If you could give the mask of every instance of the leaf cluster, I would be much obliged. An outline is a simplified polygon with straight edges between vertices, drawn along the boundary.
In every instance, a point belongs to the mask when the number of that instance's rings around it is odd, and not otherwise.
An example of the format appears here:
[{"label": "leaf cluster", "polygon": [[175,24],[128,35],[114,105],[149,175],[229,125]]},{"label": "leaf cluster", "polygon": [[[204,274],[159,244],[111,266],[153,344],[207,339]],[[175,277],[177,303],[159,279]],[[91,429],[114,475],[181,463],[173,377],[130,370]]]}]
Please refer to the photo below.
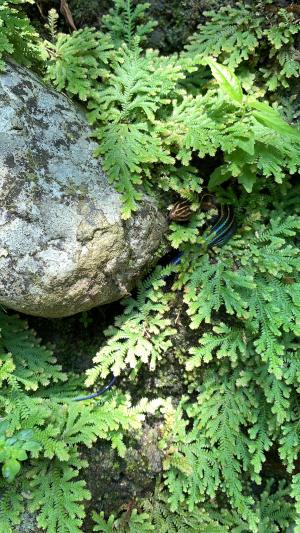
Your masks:
[{"label": "leaf cluster", "polygon": [[90,497],[84,481],[76,479],[80,470],[88,464],[80,459],[79,446],[91,447],[97,439],[108,440],[122,457],[126,450],[123,438],[126,432],[138,430],[148,405],[144,403],[133,408],[128,400],[122,395],[110,396],[105,403],[78,402],[74,401],[82,384],[82,380],[70,378],[64,386],[67,376],[56,362],[51,351],[40,344],[34,333],[28,329],[26,322],[14,315],[8,315],[2,311],[0,315],[1,333],[0,341],[1,351],[0,380],[1,384],[0,403],[1,417],[0,432],[0,462],[3,463],[1,486],[3,496],[0,502],[0,520],[1,530],[13,531],[13,524],[18,523],[26,501],[26,495],[30,494],[30,503],[26,507],[31,511],[38,511],[38,525],[50,533],[60,531],[79,532],[85,513],[82,501]]},{"label": "leaf cluster", "polygon": [[102,26],[108,31],[117,47],[123,44],[124,42],[131,48],[137,36],[141,42],[146,41],[146,36],[151,32],[157,24],[154,20],[150,19],[147,11],[150,6],[150,3],[137,3],[135,6],[132,0],[115,0],[114,7],[110,9],[109,13],[102,18]]},{"label": "leaf cluster", "polygon": [[22,64],[30,65],[32,63],[36,63],[40,58],[40,54],[38,46],[38,35],[27,16],[22,12],[22,7],[27,3],[33,3],[33,0],[0,0],[0,70],[3,71],[5,64],[3,59],[7,56],[13,56],[16,61]]},{"label": "leaf cluster", "polygon": [[[125,513],[111,515],[95,514],[95,531],[224,531],[247,532],[287,531],[290,526],[300,530],[299,510],[300,494],[299,474],[295,471],[300,450],[299,439],[300,358],[299,353],[300,296],[299,273],[299,189],[294,182],[300,167],[300,133],[280,116],[276,102],[271,105],[253,83],[264,83],[268,92],[288,85],[290,79],[299,76],[299,65],[294,54],[295,39],[300,29],[293,14],[284,9],[268,10],[264,2],[257,3],[257,17],[246,4],[231,6],[206,14],[211,19],[193,38],[182,55],[160,57],[157,51],[141,49],[140,42],[153,24],[145,20],[146,5],[133,6],[130,0],[115,0],[114,7],[103,23],[104,33],[88,27],[68,35],[57,34],[54,15],[48,22],[52,40],[43,43],[47,77],[59,89],[85,103],[98,145],[95,156],[101,156],[108,177],[122,195],[125,219],[137,209],[145,190],[162,191],[170,200],[185,199],[192,205],[190,221],[170,224],[169,243],[182,254],[179,263],[156,268],[148,279],[140,283],[135,293],[124,301],[124,311],[106,331],[107,341],[99,350],[87,375],[86,385],[94,385],[110,374],[140,376],[145,368],[157,372],[170,355],[182,372],[185,397],[157,402],[164,406],[160,422],[160,447],[164,457],[164,474],[158,485],[163,494],[150,503],[145,500]],[[9,532],[18,521],[27,497],[29,510],[38,512],[38,526],[49,532],[80,532],[85,512],[82,501],[91,497],[78,473],[85,465],[79,454],[80,446],[91,446],[99,439],[108,440],[121,456],[125,453],[124,435],[139,429],[145,411],[150,408],[146,400],[133,407],[130,399],[120,392],[110,393],[98,403],[72,401],[83,386],[82,378],[63,373],[50,350],[42,346],[23,320],[1,312],[0,410],[3,419],[0,440],[1,482],[0,527]],[[237,233],[224,247],[207,248],[204,229],[208,218],[201,208],[204,186],[213,193],[218,202],[228,203],[235,209]],[[266,467],[269,455],[276,450],[285,471],[282,480],[266,481]],[[0,16],[3,21],[9,5],[5,0]],[[4,39],[4,54],[14,51]],[[206,171],[206,162],[211,163],[212,170]],[[182,344],[182,329],[187,332]]]},{"label": "leaf cluster", "polygon": [[[209,65],[217,84],[203,94],[191,95],[180,85],[196,67],[196,62],[178,61],[177,57],[160,57],[155,51],[149,50],[144,54],[136,42],[132,49],[125,45],[113,54],[107,37],[91,30],[83,30],[68,36],[59,35],[54,47],[54,58],[48,69],[48,75],[58,87],[78,96],[88,104],[90,123],[94,125],[94,136],[100,144],[95,154],[104,158],[104,167],[117,190],[122,193],[124,208],[123,214],[125,219],[137,208],[142,196],[142,185],[166,189],[165,174],[174,174],[174,164],[188,166],[194,157],[215,156],[221,149],[225,162],[215,168],[209,184],[212,189],[232,176],[249,192],[257,181],[264,177],[282,183],[286,172],[295,173],[300,165],[299,152],[300,134],[286,124],[276,109],[252,96],[244,95],[240,81],[231,71],[210,58],[204,58],[202,62]],[[172,191],[178,193],[178,185]]]},{"label": "leaf cluster", "polygon": [[284,8],[278,8],[275,3],[255,2],[255,5],[238,2],[232,6],[226,5],[215,11],[211,10],[204,13],[206,17],[206,23],[199,26],[197,31],[191,38],[186,48],[188,55],[200,59],[204,56],[211,55],[232,69],[238,69],[242,76],[249,79],[249,74],[246,69],[254,74],[257,83],[263,85],[270,93],[280,88],[288,88],[292,79],[300,76],[299,53],[297,49],[297,36],[300,30],[296,14]]},{"label": "leaf cluster", "polygon": [[[201,506],[197,506],[194,510],[188,510],[183,503],[177,511],[171,511],[165,492],[156,490],[152,498],[138,501],[136,506],[128,512],[124,512],[118,517],[111,515],[106,520],[103,512],[92,514],[95,522],[94,531],[99,531],[105,533],[111,533],[118,531],[125,533],[131,533],[157,531],[161,533],[186,533],[190,532],[201,533],[224,533],[228,532],[243,533],[248,532],[247,523],[234,512],[224,509],[220,512],[215,503],[211,502]],[[288,489],[284,483],[280,483],[274,494],[274,483],[272,479],[267,482],[264,490],[255,501],[255,512],[259,522],[258,533],[279,532],[279,527],[285,528],[293,516],[293,509],[288,500]]]},{"label": "leaf cluster", "polygon": [[[256,531],[262,519],[258,510],[253,509],[254,501],[247,483],[263,484],[263,472],[268,453],[275,446],[288,472],[292,472],[300,450],[298,444],[299,420],[298,397],[300,373],[298,368],[299,353],[297,341],[299,333],[299,280],[300,258],[296,238],[299,227],[299,217],[285,212],[293,196],[292,189],[287,188],[281,199],[270,203],[268,208],[267,196],[262,197],[261,193],[252,193],[252,200],[249,207],[246,193],[238,200],[246,220],[236,236],[223,248],[209,252],[198,242],[185,245],[183,259],[171,278],[171,271],[158,269],[149,281],[140,287],[137,299],[130,298],[125,301],[125,312],[107,332],[109,339],[97,356],[98,366],[88,371],[88,382],[94,382],[99,374],[106,375],[110,369],[117,373],[129,366],[140,370],[143,363],[153,368],[153,358],[160,351],[154,362],[158,367],[163,356],[171,351],[176,356],[177,350],[175,333],[178,315],[169,312],[181,291],[185,308],[181,312],[197,335],[198,346],[191,337],[189,350],[185,354],[185,362],[179,354],[178,364],[184,365],[189,385],[187,398],[181,406],[166,411],[161,447],[165,454],[165,484],[169,492],[169,503],[173,511],[179,511],[182,501],[186,502],[190,510],[210,499],[215,499],[222,492],[244,524],[245,531]],[[279,508],[271,528],[276,531],[276,524],[289,524],[285,514],[280,517]],[[142,344],[143,327],[151,332],[147,339],[147,355],[143,356]],[[170,330],[169,343],[164,343],[163,335],[158,341],[157,332],[161,335],[160,324],[166,333]],[[289,518],[295,511],[287,505]],[[135,337],[134,326],[137,322],[140,326]],[[264,518],[266,527],[271,527],[269,519]],[[165,314],[169,319],[165,326],[163,318]],[[263,215],[260,209],[261,203],[265,206]],[[135,341],[130,344],[130,335]],[[274,495],[274,506],[278,501]],[[168,281],[166,293],[166,274]]]}]

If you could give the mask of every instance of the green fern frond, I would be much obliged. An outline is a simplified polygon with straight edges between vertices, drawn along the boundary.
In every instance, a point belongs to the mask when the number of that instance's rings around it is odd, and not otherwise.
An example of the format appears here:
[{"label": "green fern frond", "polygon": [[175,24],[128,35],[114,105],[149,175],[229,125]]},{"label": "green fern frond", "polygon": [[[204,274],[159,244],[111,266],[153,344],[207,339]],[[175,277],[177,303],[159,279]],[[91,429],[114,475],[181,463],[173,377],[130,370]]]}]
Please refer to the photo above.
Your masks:
[{"label": "green fern frond", "polygon": [[50,9],[48,13],[48,22],[45,26],[48,30],[50,34],[52,43],[56,41],[57,35],[58,32],[57,27],[59,16],[56,10],[54,9]]},{"label": "green fern frond", "polygon": [[146,293],[145,284],[141,283],[136,300],[131,298],[124,301],[125,309],[124,314],[117,318],[114,326],[109,327],[105,333],[109,338],[105,346],[101,348],[94,359],[95,366],[87,371],[87,378],[86,382],[87,386],[93,385],[99,376],[104,378],[111,372],[117,376],[125,367],[135,368],[138,363],[147,363],[152,371],[156,368],[157,363],[171,346],[171,337],[176,331],[172,326],[170,319],[165,317],[170,307],[170,303],[173,298],[172,294],[163,294],[162,287],[165,283],[162,278],[171,273],[176,267],[172,265],[162,269],[158,269],[146,283],[150,288]]},{"label": "green fern frond", "polygon": [[131,124],[122,123],[118,124],[111,124],[100,129],[95,129],[95,135],[100,143],[95,155],[104,155],[104,167],[117,190],[122,193],[123,200],[126,207],[123,213],[124,218],[128,218],[131,212],[137,210],[137,202],[142,198],[142,193],[138,187],[142,182],[142,177],[147,165],[160,161],[166,163],[171,163],[173,160],[168,153],[163,149],[162,144],[158,136],[152,131],[148,127],[146,123],[141,123]]},{"label": "green fern frond", "polygon": [[48,57],[47,70],[47,79],[52,81],[55,86],[60,90],[66,90],[71,96],[78,96],[81,100],[85,101],[90,98],[96,87],[96,80],[107,74],[107,65],[111,57],[113,46],[109,37],[91,28],[85,28],[68,35],[59,33],[54,43],[45,42],[45,56]]},{"label": "green fern frond", "polygon": [[232,363],[233,368],[238,361],[247,359],[249,356],[247,353],[247,346],[244,329],[238,328],[231,328],[225,324],[220,323],[218,326],[214,326],[211,333],[204,333],[199,339],[200,347],[193,347],[188,351],[192,356],[186,361],[186,369],[190,371],[197,367],[200,367],[204,363],[208,363],[213,360],[214,355],[219,359],[226,357],[228,357]]},{"label": "green fern frond", "polygon": [[293,476],[292,481],[292,487],[291,496],[295,499],[296,505],[295,503],[296,510],[295,525],[294,529],[295,533],[299,533],[300,529],[300,478],[300,474],[297,474]]},{"label": "green fern frond", "polygon": [[57,364],[52,352],[41,345],[34,332],[29,330],[26,322],[14,315],[8,315],[4,312],[0,312],[0,328],[1,330],[0,343],[2,353],[5,351],[9,353],[12,361],[15,367],[14,376],[17,381],[24,386],[26,390],[36,390],[39,385],[47,386],[50,382],[59,382],[66,381],[67,377],[61,370],[61,366]]},{"label": "green fern frond", "polygon": [[44,460],[35,467],[31,469],[30,476],[31,477],[30,486],[32,493],[32,498],[28,507],[31,512],[39,511],[37,523],[39,527],[46,529],[48,533],[79,533],[82,531],[81,527],[85,513],[82,501],[91,498],[90,493],[85,487],[85,482],[77,479],[79,469],[86,465],[85,461],[80,460],[76,454],[73,454],[72,460],[69,459],[67,466],[57,461],[48,462]]},{"label": "green fern frond", "polygon": [[6,531],[8,533],[13,533],[16,531],[15,526],[20,523],[21,519],[21,515],[24,510],[23,498],[20,492],[21,486],[16,479],[14,483],[8,484],[0,478],[0,491],[1,495],[0,502],[0,526],[2,531]]},{"label": "green fern frond", "polygon": [[38,34],[31,23],[29,19],[22,10],[23,5],[34,2],[31,0],[15,0],[11,1],[1,0],[0,3],[0,70],[4,69],[5,64],[3,60],[7,55],[13,55],[15,60],[22,64],[30,66],[33,63],[38,63],[41,59],[39,48],[39,38]]},{"label": "green fern frond", "polygon": [[[261,76],[269,91],[274,91],[281,87],[288,88],[291,78],[298,78],[300,74],[299,62],[297,58],[297,35],[299,31],[299,25],[290,12],[286,9],[275,9],[274,14],[271,18],[264,3],[259,3],[256,7],[237,2],[235,6],[225,6],[216,11],[209,11],[204,13],[207,19],[205,25],[200,25],[187,46],[185,54],[196,63],[201,63],[203,56],[213,56],[232,69],[239,68],[240,72],[244,72],[244,66],[247,65],[248,69],[259,82]],[[253,17],[253,8],[257,10]],[[264,52],[258,54],[263,48]],[[264,66],[270,62],[270,66]]]},{"label": "green fern frond", "polygon": [[204,13],[206,17],[210,19],[204,26],[200,26],[197,32],[191,39],[190,43],[187,47],[187,50],[190,55],[206,55],[220,57],[231,68],[235,68],[243,61],[247,60],[254,55],[259,44],[259,40],[262,35],[262,29],[263,21],[262,17],[258,16],[253,17],[253,12],[250,6],[240,3],[234,7],[228,6],[221,7],[218,11],[208,11]]},{"label": "green fern frond", "polygon": [[147,35],[152,32],[152,31],[157,24],[154,20],[150,19],[147,12],[150,6],[149,2],[133,4],[132,0],[114,0],[114,5],[110,10],[108,15],[105,15],[102,19],[102,23],[104,27],[110,34],[116,46],[119,47],[124,42],[131,48],[136,37],[142,42],[146,39]]}]

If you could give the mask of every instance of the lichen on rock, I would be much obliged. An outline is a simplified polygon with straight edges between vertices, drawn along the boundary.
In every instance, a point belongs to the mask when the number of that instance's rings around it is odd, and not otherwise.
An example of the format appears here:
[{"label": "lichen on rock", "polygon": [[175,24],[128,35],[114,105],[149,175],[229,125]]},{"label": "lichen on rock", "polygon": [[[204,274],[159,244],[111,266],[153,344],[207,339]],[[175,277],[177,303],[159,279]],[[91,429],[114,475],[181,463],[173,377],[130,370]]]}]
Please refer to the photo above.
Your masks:
[{"label": "lichen on rock", "polygon": [[90,129],[82,112],[68,98],[46,86],[34,75],[25,69],[10,62],[0,78],[0,265],[1,272],[0,287],[0,304],[33,315],[47,317],[58,317],[67,316],[119,299],[127,293],[149,265],[160,243],[166,228],[165,218],[151,199],[145,198],[139,211],[128,222],[121,219],[121,198],[109,183],[101,165],[101,161],[93,156],[96,145],[90,138]]}]

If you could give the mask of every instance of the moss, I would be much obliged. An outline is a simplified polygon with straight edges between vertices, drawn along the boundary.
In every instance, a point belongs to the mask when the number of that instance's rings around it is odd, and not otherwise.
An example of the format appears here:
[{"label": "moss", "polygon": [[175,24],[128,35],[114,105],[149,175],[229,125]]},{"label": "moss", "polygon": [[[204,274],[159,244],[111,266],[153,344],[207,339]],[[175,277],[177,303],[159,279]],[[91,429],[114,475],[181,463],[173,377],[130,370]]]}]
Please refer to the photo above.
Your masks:
[{"label": "moss", "polygon": [[125,458],[121,459],[109,445],[101,443],[89,450],[84,450],[83,455],[89,462],[89,466],[83,474],[93,498],[87,504],[87,516],[84,527],[84,531],[88,532],[92,530],[92,524],[90,516],[92,511],[103,511],[107,517],[112,513],[117,514],[126,509],[138,498],[150,497],[153,493],[157,476],[162,470],[161,453],[158,449],[158,429],[145,425],[138,441],[133,440],[132,445],[128,444]]}]

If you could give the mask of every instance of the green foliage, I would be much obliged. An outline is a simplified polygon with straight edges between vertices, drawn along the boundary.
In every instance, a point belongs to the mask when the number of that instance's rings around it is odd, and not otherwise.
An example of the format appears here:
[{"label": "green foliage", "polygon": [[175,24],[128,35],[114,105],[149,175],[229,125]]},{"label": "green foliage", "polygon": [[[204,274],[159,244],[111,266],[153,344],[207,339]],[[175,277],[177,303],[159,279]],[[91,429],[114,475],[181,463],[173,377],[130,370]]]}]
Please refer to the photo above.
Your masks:
[{"label": "green foliage", "polygon": [[103,17],[102,22],[103,26],[111,35],[116,46],[120,46],[124,41],[130,49],[134,43],[134,38],[138,37],[141,43],[153,29],[158,24],[149,18],[147,11],[150,6],[150,3],[138,3],[134,5],[132,0],[114,0],[114,7],[110,9],[109,14]]},{"label": "green foliage", "polygon": [[95,125],[95,136],[99,142],[99,148],[95,155],[104,155],[104,167],[115,186],[122,194],[124,205],[124,218],[128,218],[131,212],[137,208],[137,201],[141,199],[141,191],[139,185],[150,177],[150,172],[155,163],[173,164],[174,160],[169,150],[164,148],[162,139],[155,129],[154,124],[155,116],[160,107],[168,104],[170,97],[174,92],[177,80],[181,78],[182,74],[179,67],[174,65],[174,61],[168,59],[162,60],[155,51],[148,51],[145,56],[141,54],[141,50],[136,47],[132,50],[124,47],[120,52],[116,61],[111,65],[112,69],[106,83],[88,106],[91,110],[89,117],[90,122]]},{"label": "green foliage", "polygon": [[[146,20],[146,4],[133,4],[128,0],[118,0],[104,22],[107,34],[88,28],[66,35],[57,33],[55,13],[50,14],[48,28],[52,41],[43,43],[47,79],[71,96],[85,102],[103,166],[116,189],[122,194],[124,219],[137,209],[144,192],[162,193],[169,203],[181,199],[190,201],[191,218],[182,224],[171,222],[168,236],[171,247],[183,253],[179,265],[158,266],[124,303],[124,311],[106,331],[107,340],[94,357],[94,366],[87,371],[86,385],[96,385],[110,374],[122,375],[122,386],[128,390],[133,379],[160,375],[171,360],[182,379],[183,396],[133,404],[129,393],[111,392],[97,402],[73,402],[83,385],[83,378],[64,373],[52,355],[18,317],[0,313],[1,338],[0,393],[1,424],[0,443],[1,479],[0,526],[9,532],[18,521],[29,493],[27,509],[38,512],[38,526],[50,533],[81,532],[84,515],[83,501],[91,497],[79,475],[85,464],[78,454],[82,446],[92,447],[98,439],[108,441],[123,458],[126,450],[126,435],[139,430],[144,414],[162,408],[154,423],[159,422],[159,445],[163,458],[163,474],[153,498],[135,502],[109,516],[94,512],[95,531],[225,532],[258,533],[285,531],[292,527],[299,531],[299,476],[296,469],[300,451],[299,430],[300,357],[299,352],[300,311],[299,190],[295,180],[300,167],[300,132],[281,117],[276,93],[269,102],[261,96],[289,85],[289,80],[299,77],[299,63],[295,46],[300,27],[293,12],[259,1],[255,12],[245,3],[206,13],[208,19],[181,55],[160,57],[156,50],[143,50],[139,44],[154,24]],[[227,203],[235,210],[237,233],[224,247],[206,245],[212,213],[204,208],[208,188],[215,204]],[[272,482],[268,476],[269,462],[275,454],[281,459],[281,471]],[[283,111],[294,119],[291,101]]]},{"label": "green foliage", "polygon": [[116,521],[114,515],[111,515],[107,521],[104,518],[104,513],[102,512],[99,514],[94,513],[93,518],[97,525],[92,530],[105,533],[113,533],[113,531],[119,531],[131,533],[146,533],[154,531],[154,527],[149,521],[149,515],[145,513],[140,513],[138,514],[136,509],[133,509],[128,519],[122,520],[122,517]]},{"label": "green foliage", "polygon": [[211,55],[218,58],[231,68],[234,68],[254,54],[255,50],[259,45],[259,40],[263,34],[262,28],[264,21],[262,16],[253,16],[253,8],[245,4],[239,4],[236,6],[226,6],[222,7],[217,11],[209,11],[205,12],[205,16],[209,19],[205,25],[199,27],[197,32],[192,36],[191,41],[187,48],[190,54]]},{"label": "green foliage", "polygon": [[9,533],[14,532],[13,525],[20,523],[20,516],[24,508],[23,500],[23,496],[19,493],[20,486],[17,482],[13,484],[5,482],[0,479],[1,494],[0,513],[0,522],[1,528]]},{"label": "green foliage", "polygon": [[[211,262],[209,256],[200,255],[199,260],[193,255],[193,271],[179,276],[176,286],[180,288],[185,287],[184,300],[188,307],[187,312],[191,317],[191,328],[196,329],[204,322],[210,323],[214,312],[219,310],[223,306],[228,314],[247,321],[244,327],[244,335],[253,337],[256,350],[269,366],[269,371],[281,379],[282,375],[284,348],[282,342],[283,332],[299,333],[299,283],[286,283],[286,276],[296,276],[300,268],[299,248],[293,245],[293,238],[300,227],[299,218],[290,216],[284,219],[272,217],[268,226],[264,226],[261,221],[252,225],[241,239],[236,239],[220,252],[218,264]],[[226,350],[226,346],[230,345],[234,352],[241,349],[240,331],[232,332],[228,327],[221,342],[223,354]],[[201,358],[210,357],[204,352],[208,346],[208,355],[211,346],[206,336],[203,345],[197,353]],[[220,343],[220,337],[213,335],[216,344]]]},{"label": "green foliage", "polygon": [[13,55],[14,59],[19,62],[27,65],[40,59],[37,45],[38,39],[38,35],[27,16],[22,11],[22,5],[29,3],[33,3],[33,0],[0,0],[0,70],[3,70],[5,64],[2,58],[8,55]]},{"label": "green foliage", "polygon": [[[236,236],[223,248],[207,253],[201,242],[191,239],[186,245],[183,238],[185,254],[179,266],[163,270],[157,269],[147,283],[141,285],[136,299],[130,298],[125,301],[125,311],[107,331],[109,340],[96,357],[96,366],[88,371],[88,383],[94,383],[99,375],[105,376],[111,371],[117,374],[128,366],[141,370],[141,364],[157,368],[163,360],[163,353],[176,352],[176,336],[172,343],[178,317],[178,304],[182,297],[185,307],[179,314],[189,320],[190,327],[195,330],[198,346],[193,337],[189,340],[190,348],[185,354],[185,368],[189,376],[191,396],[176,411],[172,408],[166,411],[161,447],[164,452],[165,484],[170,494],[169,501],[172,511],[179,512],[183,500],[191,511],[208,499],[215,499],[221,491],[225,494],[232,507],[245,522],[241,531],[276,530],[276,524],[288,524],[295,510],[288,504],[281,516],[276,495],[270,504],[274,506],[273,522],[269,522],[268,511],[253,509],[254,499],[249,491],[248,482],[262,483],[263,470],[267,455],[273,446],[277,446],[281,459],[289,471],[293,470],[299,451],[299,410],[297,406],[297,395],[299,388],[299,358],[296,340],[299,333],[299,250],[295,239],[299,226],[299,218],[286,209],[293,195],[292,189],[287,188],[280,201],[270,200],[270,193],[253,192],[250,206],[245,192],[238,201],[246,221]],[[170,335],[166,344],[164,335]],[[261,205],[265,205],[263,214],[260,209]],[[178,273],[170,277],[172,270]]]},{"label": "green foliage", "polygon": [[[165,493],[156,491],[152,500],[145,499],[138,503],[139,511],[135,508],[123,513],[117,518],[112,514],[106,521],[103,512],[98,514],[94,513],[93,517],[96,524],[93,531],[100,531],[104,533],[111,533],[118,531],[125,533],[134,533],[140,531],[158,531],[162,533],[186,533],[190,532],[201,533],[224,533],[228,532],[243,533],[248,532],[247,523],[233,512],[223,509],[220,513],[212,502],[202,507],[196,507],[192,512],[181,504],[181,508],[176,512],[170,510]],[[288,490],[284,483],[280,483],[275,493],[274,490],[274,483],[269,480],[260,496],[255,502],[255,513],[258,520],[258,533],[278,532],[280,527],[283,532],[293,517],[293,509],[288,500]]]},{"label": "green foliage", "polygon": [[32,430],[24,430],[16,433],[13,437],[5,438],[5,432],[8,428],[8,424],[3,421],[0,425],[0,435],[4,435],[0,439],[0,461],[3,462],[2,471],[2,476],[10,482],[14,480],[21,468],[20,461],[25,461],[28,457],[27,451],[32,451],[39,450],[39,445],[36,441],[32,440],[33,432]]},{"label": "green foliage", "polygon": [[296,48],[297,39],[300,29],[297,20],[297,14],[290,12],[286,9],[271,6],[264,2],[257,2],[255,6],[237,2],[235,6],[224,6],[217,10],[206,12],[207,21],[205,25],[200,25],[197,32],[192,36],[187,47],[187,53],[197,61],[204,55],[212,55],[231,68],[238,68],[241,73],[245,72],[245,67],[255,74],[258,82],[263,83],[269,91],[273,91],[281,87],[288,88],[292,78],[298,78],[300,74],[299,53]]},{"label": "green foliage", "polygon": [[58,31],[57,26],[58,24],[59,16],[56,10],[54,9],[50,9],[48,13],[48,22],[45,26],[48,31],[50,34],[52,42],[56,40],[57,35]]},{"label": "green foliage", "polygon": [[[100,145],[95,154],[104,156],[104,167],[115,186],[122,194],[124,205],[124,218],[128,218],[142,196],[141,184],[165,188],[165,172],[172,172],[176,160],[187,166],[196,153],[201,159],[207,155],[213,156],[221,149],[224,154],[224,164],[217,167],[212,174],[209,186],[213,189],[233,175],[249,193],[260,177],[272,178],[279,183],[283,182],[286,171],[295,173],[300,164],[299,152],[300,134],[286,124],[275,109],[251,96],[244,95],[239,81],[234,74],[211,59],[203,59],[204,63],[209,63],[213,74],[220,86],[220,92],[216,88],[195,96],[187,94],[180,85],[190,71],[196,68],[189,63],[176,61],[175,57],[159,57],[157,52],[150,50],[143,54],[137,43],[130,49],[125,45],[117,52],[113,53],[101,33],[94,33],[91,42],[91,30],[75,32],[70,36],[59,36],[54,48],[54,57],[61,58],[48,66],[48,75],[57,86],[88,101],[89,119],[95,128],[94,134]],[[85,50],[96,49],[98,54],[87,56],[91,73],[82,66],[86,61]],[[72,66],[74,58],[80,65],[78,75]],[[66,47],[61,47],[60,42],[66,43]],[[83,38],[85,45],[80,44]]]},{"label": "green foliage", "polygon": [[135,508],[128,512],[124,512],[117,518],[112,514],[106,521],[103,512],[98,514],[94,513],[93,518],[97,525],[94,527],[94,531],[99,531],[105,533],[111,533],[118,531],[125,533],[132,533],[158,531],[161,533],[184,533],[193,531],[199,533],[225,533],[228,531],[227,527],[220,524],[210,516],[206,509],[202,508],[198,508],[192,512],[183,507],[179,512],[171,512],[164,493],[155,493],[153,499],[149,500],[145,499],[141,503],[143,511],[139,511]]},{"label": "green foliage", "polygon": [[[105,73],[105,66],[108,61],[109,56],[112,46],[109,37],[91,28],[86,28],[68,35],[58,33],[55,37],[54,43],[47,42],[44,52],[45,58],[49,58],[47,77],[60,90],[64,89],[72,95],[77,95],[81,100],[86,101],[95,88],[95,84],[98,77]],[[55,29],[50,18],[49,24],[52,34]]]},{"label": "green foliage", "polygon": [[[0,381],[2,385],[0,396],[1,421],[0,450],[0,460],[3,464],[2,475],[10,483],[11,491],[17,490],[22,497],[5,496],[0,502],[0,519],[1,531],[4,527],[10,532],[13,524],[17,523],[24,504],[24,498],[29,491],[31,495],[29,510],[38,511],[38,525],[50,533],[81,531],[80,526],[85,515],[82,501],[89,497],[84,481],[76,479],[80,470],[87,463],[80,459],[78,451],[80,446],[91,447],[98,439],[107,440],[123,456],[126,449],[123,438],[127,431],[137,431],[148,407],[146,402],[133,408],[123,395],[110,396],[103,405],[90,402],[74,402],[82,381],[77,379],[64,385],[67,375],[62,372],[51,351],[40,345],[33,332],[28,329],[26,323],[17,317],[1,312],[0,318],[1,330],[1,354]],[[10,517],[6,517],[6,511],[11,505],[12,509]],[[25,477],[21,467],[25,462]],[[55,388],[55,383],[60,383],[59,387]]]},{"label": "green foliage", "polygon": [[29,506],[29,511],[35,511],[40,510],[38,517],[38,525],[50,533],[79,533],[82,531],[81,526],[85,515],[82,500],[90,498],[90,494],[85,487],[85,482],[82,480],[76,480],[79,468],[83,466],[87,466],[85,462],[80,461],[76,453],[66,464],[58,461],[44,461],[30,470],[30,476],[33,480],[28,483],[33,496]]},{"label": "green foliage", "polygon": [[297,511],[295,530],[294,528],[295,533],[299,533],[300,529],[300,510],[299,506],[300,498],[300,485],[299,487],[300,482],[300,478],[299,474],[297,474],[293,476],[292,485],[292,489],[291,496],[295,498],[296,504],[296,513]]},{"label": "green foliage", "polygon": [[100,350],[94,359],[95,366],[87,371],[88,377],[86,381],[87,386],[94,384],[99,376],[105,377],[111,372],[115,375],[119,375],[127,366],[134,368],[141,363],[148,363],[151,370],[155,370],[157,363],[165,352],[171,345],[171,338],[176,332],[176,328],[170,327],[171,321],[167,316],[173,296],[169,292],[163,296],[162,292],[166,282],[163,278],[172,273],[177,268],[169,266],[163,269],[158,267],[149,280],[140,283],[136,299],[130,298],[123,302],[125,307],[124,314],[117,317],[115,325],[108,328],[105,332],[109,339],[107,343]]},{"label": "green foliage", "polygon": [[[217,489],[221,486],[227,494],[233,505],[248,523],[251,529],[255,524],[255,518],[251,509],[254,500],[242,494],[243,490],[240,475],[242,471],[248,469],[250,465],[250,455],[247,449],[247,435],[243,435],[242,428],[250,423],[252,418],[253,401],[247,389],[236,389],[234,380],[217,383],[214,376],[207,375],[204,389],[197,406],[197,414],[193,430],[187,433],[182,444],[180,442],[180,437],[175,439],[177,449],[167,461],[164,468],[167,468],[166,483],[171,494],[170,501],[172,509],[178,509],[180,501],[185,500],[185,494],[190,509],[203,500],[206,494],[213,499],[216,495]],[[190,471],[187,476],[187,465]]]},{"label": "green foliage", "polygon": [[[181,514],[182,501],[187,501],[191,512],[197,511],[197,502],[204,501],[207,496],[215,501],[217,489],[223,486],[225,491],[238,513],[232,512],[229,516],[222,510],[221,516],[216,513],[211,515],[219,518],[222,524],[240,526],[237,531],[278,531],[278,525],[284,530],[295,519],[295,510],[289,500],[290,488],[281,484],[279,489],[271,488],[271,482],[268,482],[259,502],[251,493],[246,478],[245,470],[249,470],[251,464],[255,465],[251,456],[255,448],[261,445],[262,435],[254,437],[250,429],[248,434],[242,430],[250,424],[255,428],[256,407],[253,398],[254,390],[240,390],[235,388],[234,381],[216,384],[213,373],[206,376],[208,380],[200,400],[201,409],[192,405],[188,407],[189,416],[196,413],[199,415],[191,432],[183,429],[188,424],[183,418],[184,412],[179,408],[176,413],[168,413],[163,445],[168,446],[165,465],[166,473],[166,484],[171,493],[169,500],[171,508]],[[263,410],[257,410],[257,414],[261,417]],[[257,441],[252,444],[249,436]],[[204,402],[208,402],[207,408]],[[270,447],[270,441],[266,448]]]}]

